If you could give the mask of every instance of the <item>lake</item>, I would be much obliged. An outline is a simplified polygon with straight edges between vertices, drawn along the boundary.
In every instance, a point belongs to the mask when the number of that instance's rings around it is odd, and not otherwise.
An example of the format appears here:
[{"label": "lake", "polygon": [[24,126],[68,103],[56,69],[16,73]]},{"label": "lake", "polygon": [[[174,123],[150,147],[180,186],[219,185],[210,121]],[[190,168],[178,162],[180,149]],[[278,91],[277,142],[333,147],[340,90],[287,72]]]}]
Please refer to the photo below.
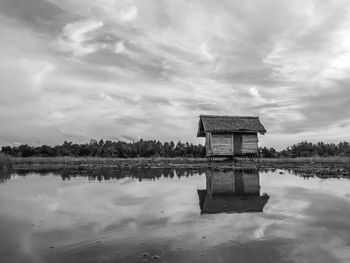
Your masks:
[{"label": "lake", "polygon": [[300,177],[286,170],[264,171],[202,170],[140,169],[121,172],[114,170],[105,169],[97,171],[72,171],[14,174],[1,179],[0,188],[0,262],[188,262],[342,262],[350,262],[350,179]]}]

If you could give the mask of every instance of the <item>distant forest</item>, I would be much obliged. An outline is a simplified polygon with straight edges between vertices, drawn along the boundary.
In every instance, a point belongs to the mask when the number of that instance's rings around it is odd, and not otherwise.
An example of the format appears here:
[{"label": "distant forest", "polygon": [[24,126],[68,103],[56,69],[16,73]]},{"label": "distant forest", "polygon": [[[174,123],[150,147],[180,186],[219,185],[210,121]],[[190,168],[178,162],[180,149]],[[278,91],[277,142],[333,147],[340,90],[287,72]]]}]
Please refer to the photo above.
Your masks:
[{"label": "distant forest", "polygon": [[350,156],[350,143],[345,141],[337,144],[331,143],[327,143],[319,142],[315,144],[307,141],[304,141],[297,144],[290,146],[283,150],[277,151],[273,148],[259,148],[259,152],[261,157],[268,158],[291,157],[314,157],[321,156],[319,157],[340,156]]},{"label": "distant forest", "polygon": [[65,141],[62,145],[51,146],[45,145],[35,147],[27,145],[22,145],[15,147],[6,146],[1,148],[1,151],[14,157],[21,157],[40,156],[51,157],[62,156],[85,157],[89,156],[96,157],[134,158],[137,157],[205,157],[205,147],[201,145],[197,145],[179,142],[178,143],[170,142],[162,142],[154,140],[142,140],[142,139],[136,142],[127,142],[119,141],[115,142],[109,140],[105,141],[101,140],[98,142],[93,140],[89,143],[85,144],[77,144]]},{"label": "distant forest", "polygon": [[[4,153],[16,157],[30,157],[34,156],[43,157],[69,156],[76,157],[107,157],[124,158],[147,157],[205,157],[205,146],[200,144],[196,145],[188,143],[183,143],[179,141],[178,143],[170,142],[162,142],[154,140],[141,140],[136,142],[110,141],[92,141],[86,144],[78,144],[66,141],[61,145],[52,146],[44,145],[35,147],[27,145],[13,146],[5,146],[0,149]],[[273,148],[259,147],[259,153],[260,157],[265,158],[296,157],[308,157],[319,156],[323,157],[334,156],[350,156],[350,146],[349,142],[341,142],[337,144],[320,142],[316,144],[304,141],[289,147],[279,152]]]}]

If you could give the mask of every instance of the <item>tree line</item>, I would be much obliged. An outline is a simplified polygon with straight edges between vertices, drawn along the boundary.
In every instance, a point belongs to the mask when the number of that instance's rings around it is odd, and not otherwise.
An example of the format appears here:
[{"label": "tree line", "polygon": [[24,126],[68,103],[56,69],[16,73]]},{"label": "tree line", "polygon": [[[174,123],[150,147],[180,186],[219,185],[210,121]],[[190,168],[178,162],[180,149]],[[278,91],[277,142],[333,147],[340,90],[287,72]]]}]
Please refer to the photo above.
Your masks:
[{"label": "tree line", "polygon": [[337,156],[350,156],[350,146],[349,142],[344,141],[337,144],[320,142],[316,143],[307,142],[306,140],[301,142],[290,146],[285,149],[278,151],[273,148],[268,148],[264,147],[259,149],[260,156],[266,158],[274,158],[287,157],[291,158],[296,157],[314,157],[318,156],[322,157]]},{"label": "tree line", "polygon": [[[180,141],[176,143],[172,142],[162,142],[154,140],[141,140],[135,142],[111,141],[109,140],[105,141],[101,140],[98,142],[94,141],[84,144],[78,144],[66,141],[61,145],[51,146],[47,145],[37,146],[30,146],[26,144],[18,146],[3,146],[0,151],[13,157],[33,157],[31,156],[46,157],[68,156],[77,157],[105,157],[124,158],[147,157],[193,157],[197,158],[206,156],[206,147],[200,144],[196,145],[188,142],[184,143]],[[259,147],[259,156],[264,158],[299,157],[310,157],[319,156],[323,157],[334,156],[350,156],[350,146],[349,142],[341,142],[337,144],[319,142],[315,144],[307,141],[304,141],[279,151],[273,148]]]},{"label": "tree line", "polygon": [[61,145],[52,146],[44,145],[35,147],[27,145],[26,144],[14,147],[8,146],[2,147],[1,151],[6,154],[16,157],[29,157],[33,156],[46,157],[67,156],[78,157],[105,157],[124,158],[147,157],[205,157],[205,146],[186,143],[179,142],[175,144],[173,141],[164,143],[154,140],[141,140],[135,142],[111,141],[109,140],[105,141],[101,140],[99,142],[93,141],[86,144],[78,144],[66,141]]}]

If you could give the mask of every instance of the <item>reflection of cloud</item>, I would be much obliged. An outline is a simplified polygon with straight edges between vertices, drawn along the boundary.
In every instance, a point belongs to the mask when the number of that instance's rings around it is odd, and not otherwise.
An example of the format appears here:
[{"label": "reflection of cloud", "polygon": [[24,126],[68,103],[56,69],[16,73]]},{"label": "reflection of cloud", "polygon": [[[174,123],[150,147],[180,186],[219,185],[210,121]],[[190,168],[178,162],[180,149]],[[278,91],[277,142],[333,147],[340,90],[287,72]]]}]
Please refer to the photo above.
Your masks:
[{"label": "reflection of cloud", "polygon": [[302,258],[309,262],[345,262],[349,261],[348,247],[350,243],[350,233],[343,230],[349,228],[349,219],[350,214],[348,192],[350,180],[322,180],[314,177],[308,180],[288,174],[280,175],[276,172],[260,174],[261,192],[267,192],[271,197],[265,208],[263,213],[201,215],[196,189],[205,187],[205,177],[199,175],[170,179],[144,180],[140,182],[136,179],[125,178],[118,180],[89,182],[87,178],[77,177],[63,183],[60,177],[47,174],[46,176],[28,175],[24,178],[20,176],[4,185],[0,192],[0,222],[4,221],[3,214],[16,226],[17,219],[36,227],[24,229],[19,237],[15,231],[11,243],[16,244],[17,239],[29,240],[27,245],[31,248],[31,253],[42,252],[41,248],[47,249],[47,244],[54,245],[58,251],[73,252],[95,249],[96,240],[100,240],[108,246],[122,245],[133,250],[138,242],[155,245],[175,243],[190,251],[207,250],[219,251],[227,246],[232,249],[243,248],[244,256],[252,249],[268,257],[274,255],[285,259]]},{"label": "reflection of cloud", "polygon": [[315,262],[328,262],[328,258],[332,258],[332,261],[341,260],[338,262],[344,262],[349,259],[349,255],[344,257],[344,248],[350,245],[350,234],[342,230],[348,227],[349,222],[345,218],[350,217],[350,211],[348,211],[348,200],[346,196],[350,182],[349,180],[342,180],[342,181],[330,179],[324,181],[318,178],[307,181],[301,177],[287,175],[279,176],[275,174],[261,175],[261,185],[268,187],[261,189],[270,193],[274,192],[275,198],[270,198],[267,209],[266,217],[275,219],[277,224],[270,225],[265,230],[265,235],[270,236],[281,236],[293,240],[298,240],[298,246],[289,249],[290,253],[286,257],[292,259],[299,258],[303,258],[311,254],[315,255]]}]

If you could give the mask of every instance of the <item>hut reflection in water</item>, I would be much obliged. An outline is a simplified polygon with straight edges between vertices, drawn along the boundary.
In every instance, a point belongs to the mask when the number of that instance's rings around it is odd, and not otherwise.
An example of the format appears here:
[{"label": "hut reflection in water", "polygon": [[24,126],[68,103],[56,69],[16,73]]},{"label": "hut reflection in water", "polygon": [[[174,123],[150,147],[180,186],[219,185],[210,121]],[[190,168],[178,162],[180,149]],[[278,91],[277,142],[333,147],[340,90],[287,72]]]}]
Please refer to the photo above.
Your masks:
[{"label": "hut reflection in water", "polygon": [[206,174],[206,190],[198,189],[199,202],[201,213],[234,213],[257,212],[263,212],[264,207],[268,201],[269,197],[266,193],[260,195],[260,185],[259,174],[257,170],[241,170],[217,171],[209,169]]}]

